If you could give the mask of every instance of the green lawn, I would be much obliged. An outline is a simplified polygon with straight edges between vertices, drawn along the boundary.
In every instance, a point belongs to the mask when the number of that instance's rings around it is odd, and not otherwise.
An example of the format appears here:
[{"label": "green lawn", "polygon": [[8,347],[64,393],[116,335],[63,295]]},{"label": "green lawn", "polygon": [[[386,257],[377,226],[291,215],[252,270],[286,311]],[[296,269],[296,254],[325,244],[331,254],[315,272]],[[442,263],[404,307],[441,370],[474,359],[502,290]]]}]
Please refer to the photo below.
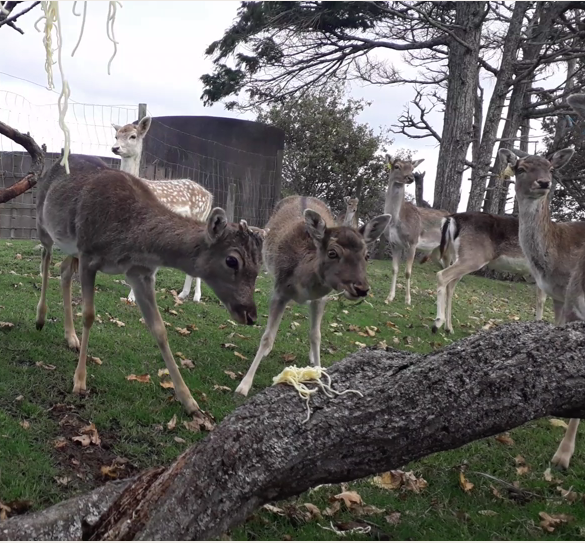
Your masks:
[{"label": "green lawn", "polygon": [[[192,432],[182,424],[189,419],[167,389],[161,388],[158,370],[165,367],[155,343],[140,320],[139,310],[123,301],[129,290],[120,276],[97,275],[96,311],[99,316],[90,336],[90,355],[103,363],[88,362],[88,395],[82,399],[70,393],[77,355],[66,347],[57,267],[51,266],[48,322],[40,333],[35,328],[35,312],[40,290],[40,251],[33,242],[0,242],[0,321],[14,324],[13,328],[0,328],[2,362],[0,366],[0,502],[11,505],[16,500],[29,501],[38,510],[103,483],[108,476],[101,468],[110,465],[110,473],[123,477],[150,466],[167,463],[205,434]],[[428,485],[419,494],[405,487],[395,490],[377,488],[370,479],[347,483],[347,489],[358,493],[366,504],[379,509],[348,510],[344,505],[332,516],[312,518],[304,504],[312,503],[321,511],[332,506],[331,497],[342,492],[341,485],[326,486],[278,505],[276,512],[263,509],[229,535],[234,539],[276,539],[311,540],[344,538],[322,528],[350,521],[373,528],[372,534],[352,534],[351,539],[582,539],[585,535],[585,503],[580,493],[585,492],[585,454],[579,444],[568,473],[552,472],[552,482],[543,476],[564,430],[544,419],[510,432],[509,444],[490,438],[450,452],[438,454],[401,468],[427,480]],[[384,340],[390,346],[426,353],[469,335],[484,326],[534,318],[534,286],[494,281],[468,276],[458,285],[454,302],[454,337],[430,334],[435,311],[435,265],[414,266],[413,308],[404,307],[404,280],[401,276],[396,300],[390,307],[383,304],[389,288],[390,274],[389,262],[372,262],[368,269],[374,297],[361,304],[330,302],[322,326],[322,362],[326,367],[361,347],[356,343],[372,345]],[[265,322],[271,281],[262,273],[257,285],[260,327],[235,326],[210,290],[204,285],[202,305],[189,301],[176,308],[170,290],[182,288],[183,274],[162,269],[157,276],[158,303],[168,328],[172,351],[193,362],[194,367],[181,370],[196,400],[219,421],[242,402],[224,387],[234,390],[254,356]],[[273,352],[260,366],[251,395],[271,384],[271,379],[287,364],[308,365],[307,307],[288,307]],[[88,424],[94,423],[102,443],[85,446],[72,440]],[[540,528],[540,513],[569,515],[568,522],[558,524],[551,533]],[[77,332],[81,333],[79,283],[73,285]],[[349,325],[376,327],[375,337],[363,337]],[[459,479],[461,468],[473,488],[464,492]],[[130,374],[151,376],[148,383],[126,380]],[[518,469],[516,456],[521,455],[528,469]],[[548,300],[544,319],[552,320],[551,304]],[[166,425],[176,415],[176,426],[170,431]],[[564,498],[558,488],[575,491]],[[182,335],[175,328],[190,330],[190,335]]]}]

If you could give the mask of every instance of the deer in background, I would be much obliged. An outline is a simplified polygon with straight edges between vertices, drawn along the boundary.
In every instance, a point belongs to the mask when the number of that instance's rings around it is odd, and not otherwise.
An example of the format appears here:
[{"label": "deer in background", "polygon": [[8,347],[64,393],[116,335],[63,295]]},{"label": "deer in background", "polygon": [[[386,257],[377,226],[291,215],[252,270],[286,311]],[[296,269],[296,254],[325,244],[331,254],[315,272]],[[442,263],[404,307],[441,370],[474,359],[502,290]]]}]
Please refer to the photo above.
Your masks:
[{"label": "deer in background", "polygon": [[[452,319],[452,300],[455,287],[462,277],[486,266],[490,269],[519,275],[526,278],[531,275],[530,268],[520,246],[518,237],[519,221],[516,217],[498,216],[477,212],[464,212],[451,215],[443,219],[442,233],[440,247],[440,255],[443,261],[453,262],[450,266],[437,273],[437,315],[432,330],[435,334],[445,323],[445,330],[449,333],[453,332]],[[542,320],[546,295],[537,285],[536,320]]]},{"label": "deer in background", "polygon": [[[515,177],[515,186],[519,209],[519,241],[530,267],[539,287],[552,297],[555,316],[555,324],[560,325],[573,320],[584,320],[585,296],[582,275],[585,262],[585,222],[556,223],[552,221],[547,197],[552,184],[552,171],[563,167],[572,157],[574,149],[566,148],[554,153],[550,161],[543,157],[531,155],[519,157],[515,152],[503,148],[499,152],[504,166],[509,165]],[[580,419],[571,419],[565,435],[552,459],[552,463],[563,468],[568,468],[575,446],[575,439]],[[566,100],[581,117],[585,118],[585,95],[573,95]]]},{"label": "deer in background", "polygon": [[[141,178],[149,187],[155,195],[165,206],[179,214],[197,220],[206,221],[212,208],[213,195],[198,183],[189,179],[159,180],[149,180]],[[151,125],[151,117],[146,116],[136,124],[129,124],[122,126],[111,124],[116,131],[115,140],[112,152],[121,158],[120,170],[138,177],[144,139]],[[188,297],[192,286],[193,277],[187,274],[183,288],[178,297],[183,300]],[[201,278],[196,278],[195,284],[194,301],[199,302],[201,298]],[[134,303],[135,297],[132,289],[127,299]]]},{"label": "deer in background", "polygon": [[[174,213],[158,199],[147,185],[135,176],[109,168],[97,157],[70,155],[69,160],[70,174],[57,162],[39,181],[37,197],[37,229],[42,246],[42,289],[37,309],[36,326],[39,331],[44,326],[47,312],[46,295],[53,244],[67,255],[61,266],[61,283],[63,299],[65,336],[70,347],[80,350],[73,391],[79,394],[86,392],[86,363],[90,330],[95,319],[94,296],[95,279],[98,271],[109,274],[124,273],[136,296],[137,302],[148,328],[156,340],[174,385],[176,396],[188,413],[196,412],[199,408],[182,378],[169,346],[165,326],[157,307],[154,285],[155,271],[160,267],[172,267],[205,280],[237,322],[250,325],[256,321],[257,313],[253,297],[257,275],[261,264],[262,235],[250,230],[244,220],[237,225],[228,223],[222,208],[213,209],[205,223]],[[71,280],[76,267],[80,277],[83,307],[83,333],[80,344],[74,329],[71,301]]]},{"label": "deer in background", "polygon": [[310,345],[309,360],[315,366],[320,366],[321,322],[328,294],[332,291],[342,292],[348,300],[358,300],[366,297],[369,290],[366,274],[367,244],[372,243],[382,234],[390,219],[390,215],[380,215],[358,229],[347,226],[337,226],[329,208],[320,200],[310,197],[291,196],[280,201],[268,223],[263,249],[263,262],[275,280],[269,310],[267,326],[252,364],[236,390],[240,394],[246,396],[251,388],[256,371],[262,359],[271,352],[279,326],[287,304],[292,300],[300,304],[309,303],[310,323]]},{"label": "deer in background", "polygon": [[357,211],[359,202],[359,198],[352,198],[347,195],[344,199],[346,206],[346,211],[340,215],[337,221],[339,225],[350,226],[358,229],[358,222]]},{"label": "deer in background", "polygon": [[438,260],[439,248],[441,237],[441,220],[449,213],[442,210],[420,208],[405,200],[405,185],[415,182],[414,169],[425,160],[421,159],[415,161],[398,159],[394,160],[387,154],[387,165],[389,169],[388,180],[384,211],[392,216],[386,235],[391,248],[393,272],[390,292],[385,303],[391,303],[395,297],[397,279],[400,261],[405,257],[406,263],[406,304],[410,305],[411,301],[410,285],[413,265],[417,249],[423,252],[432,254],[434,259]]}]

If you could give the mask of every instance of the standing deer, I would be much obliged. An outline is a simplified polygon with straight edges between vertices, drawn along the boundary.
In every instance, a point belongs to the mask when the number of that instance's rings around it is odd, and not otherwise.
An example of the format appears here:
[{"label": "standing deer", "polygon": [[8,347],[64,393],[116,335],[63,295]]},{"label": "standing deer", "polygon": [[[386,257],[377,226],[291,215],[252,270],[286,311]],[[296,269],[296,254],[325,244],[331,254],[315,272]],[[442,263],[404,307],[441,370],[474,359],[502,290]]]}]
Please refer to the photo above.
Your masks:
[{"label": "standing deer", "polygon": [[[452,319],[452,300],[455,287],[462,277],[487,265],[489,269],[521,275],[526,278],[531,275],[530,268],[520,246],[518,236],[519,222],[517,218],[477,212],[464,212],[451,215],[443,219],[443,223],[440,249],[442,260],[454,262],[449,266],[437,273],[437,316],[432,330],[435,334],[445,323],[445,330],[449,333],[453,332]],[[537,285],[536,320],[542,320],[546,295]]]},{"label": "standing deer", "polygon": [[309,302],[310,320],[310,345],[309,360],[315,366],[320,366],[320,327],[328,293],[332,291],[342,292],[347,299],[356,300],[364,298],[370,289],[366,276],[367,244],[374,242],[384,231],[390,219],[390,215],[380,215],[358,229],[346,226],[337,226],[329,208],[320,200],[310,197],[291,196],[280,201],[268,223],[263,249],[263,259],[268,271],[276,278],[269,307],[268,323],[252,365],[236,390],[240,394],[246,396],[251,388],[255,373],[262,359],[271,352],[279,326],[287,304],[292,300],[300,304]]},{"label": "standing deer", "polygon": [[405,200],[405,185],[415,182],[414,170],[424,159],[414,161],[397,159],[393,160],[387,154],[387,165],[389,169],[388,186],[386,194],[384,212],[393,216],[386,233],[388,241],[391,247],[393,272],[390,292],[385,302],[390,303],[395,299],[396,285],[400,262],[406,255],[406,304],[410,305],[411,301],[410,285],[413,265],[417,249],[424,252],[432,254],[434,259],[438,259],[439,248],[441,237],[441,221],[448,213],[442,210],[420,208]]},{"label": "standing deer", "polygon": [[358,229],[358,222],[357,211],[359,202],[359,198],[352,198],[347,195],[344,199],[346,206],[346,211],[340,215],[337,221],[339,225],[350,226]]},{"label": "standing deer", "polygon": [[[585,315],[583,311],[585,298],[581,277],[585,258],[585,222],[554,223],[551,219],[547,196],[552,184],[552,171],[563,167],[572,157],[574,149],[566,148],[555,153],[550,161],[542,157],[532,155],[520,157],[508,149],[501,149],[499,153],[503,163],[511,167],[515,177],[516,196],[518,200],[520,225],[519,232],[520,244],[539,287],[552,297],[555,316],[555,324],[560,325],[572,320],[582,320]],[[575,438],[580,419],[571,419],[565,435],[552,459],[552,463],[563,468],[568,468],[575,446]],[[568,98],[568,103],[585,119],[585,95],[575,95]]]},{"label": "standing deer", "polygon": [[[212,208],[213,195],[198,183],[189,179],[159,180],[149,180],[141,178],[149,187],[155,195],[165,206],[179,214],[197,220],[206,221]],[[111,152],[121,157],[120,170],[138,177],[144,139],[151,125],[151,117],[146,116],[136,124],[129,124],[122,126],[111,124],[116,131],[115,142]],[[193,277],[187,274],[183,288],[178,297],[183,300],[188,297],[192,286]],[[199,302],[201,298],[201,280],[197,277],[195,281],[194,301]],[[127,299],[134,303],[135,297],[132,289]]]},{"label": "standing deer", "polygon": [[[197,412],[198,406],[182,378],[169,346],[165,326],[155,302],[154,276],[158,267],[172,267],[204,279],[237,322],[252,325],[256,320],[256,308],[253,298],[256,279],[261,262],[261,236],[249,229],[244,220],[237,225],[228,223],[222,208],[213,208],[206,223],[177,214],[161,203],[146,184],[134,176],[109,168],[98,158],[72,154],[69,158],[70,176],[58,162],[40,179],[37,197],[37,227],[42,245],[42,289],[37,309],[36,326],[39,331],[44,326],[47,312],[46,295],[53,244],[68,255],[61,264],[61,284],[63,297],[65,336],[69,346],[80,351],[78,364],[75,372],[73,392],[80,394],[86,391],[86,364],[89,335],[95,317],[94,298],[95,277],[98,271],[109,274],[124,273],[135,294],[146,324],[157,342],[174,385],[176,396],[188,413]],[[78,266],[83,304],[83,335],[80,343],[75,332],[71,304],[71,279]]]}]

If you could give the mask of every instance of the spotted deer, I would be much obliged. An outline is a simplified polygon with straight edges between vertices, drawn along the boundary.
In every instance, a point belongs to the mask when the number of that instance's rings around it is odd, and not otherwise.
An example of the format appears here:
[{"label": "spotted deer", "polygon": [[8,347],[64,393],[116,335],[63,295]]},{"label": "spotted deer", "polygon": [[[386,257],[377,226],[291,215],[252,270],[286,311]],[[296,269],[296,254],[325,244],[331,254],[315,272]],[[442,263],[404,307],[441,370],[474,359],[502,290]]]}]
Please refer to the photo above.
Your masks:
[{"label": "spotted deer", "polygon": [[359,202],[359,198],[352,198],[347,196],[343,199],[346,204],[346,211],[340,215],[337,221],[339,225],[351,226],[357,229],[358,227],[358,222],[357,211]]},{"label": "spotted deer", "polygon": [[[449,333],[453,332],[452,319],[452,300],[455,287],[462,277],[486,266],[490,269],[519,275],[528,279],[531,275],[529,265],[520,246],[518,237],[519,223],[517,218],[509,216],[496,216],[488,213],[472,212],[454,213],[443,219],[440,253],[443,260],[453,262],[451,265],[437,273],[437,316],[432,330],[435,334],[445,323],[445,330]],[[536,285],[536,320],[542,320],[546,295],[547,294]]]},{"label": "spotted deer", "polygon": [[[157,267],[171,267],[201,278],[209,285],[237,322],[251,325],[256,321],[257,312],[253,297],[257,275],[261,264],[262,235],[250,230],[245,221],[235,224],[228,223],[225,213],[221,208],[213,208],[206,222],[179,215],[160,202],[149,187],[135,176],[109,168],[98,158],[72,154],[69,158],[70,176],[58,162],[40,179],[37,197],[37,228],[42,246],[42,287],[37,309],[36,324],[38,330],[44,327],[47,311],[46,296],[53,245],[57,245],[67,256],[61,264],[61,285],[63,298],[65,337],[69,346],[80,351],[78,363],[75,373],[73,392],[80,394],[86,392],[86,363],[90,330],[95,319],[94,290],[96,273],[124,274],[135,293],[137,302],[148,328],[156,340],[174,385],[175,394],[188,414],[197,411],[198,406],[182,378],[169,346],[165,326],[156,304],[154,278]],[[80,343],[74,328],[71,301],[71,280],[76,267],[79,271],[83,306],[83,335]]]},{"label": "spotted deer", "polygon": [[[141,178],[149,187],[155,195],[165,206],[179,214],[197,220],[205,221],[211,211],[213,202],[213,195],[203,187],[191,179],[151,180]],[[115,143],[112,148],[112,152],[121,158],[120,170],[138,177],[144,139],[151,126],[151,117],[146,116],[135,124],[128,124],[123,126],[112,124],[115,131]],[[178,297],[183,300],[188,297],[192,286],[193,277],[187,275],[183,288]],[[193,300],[198,303],[201,298],[201,278],[195,278],[195,288]],[[136,301],[132,289],[127,299],[132,302]]]},{"label": "spotted deer", "polygon": [[392,216],[386,235],[391,248],[393,273],[390,291],[385,303],[390,303],[395,299],[396,285],[400,262],[405,256],[406,264],[406,304],[411,305],[411,284],[412,268],[417,250],[431,254],[434,260],[438,260],[439,248],[441,237],[441,221],[449,212],[427,208],[420,208],[405,200],[405,186],[415,181],[414,170],[424,159],[414,161],[397,159],[393,159],[387,155],[387,165],[389,169],[388,180],[384,211]]},{"label": "spotted deer", "polygon": [[[532,272],[540,288],[553,298],[553,305],[555,316],[555,324],[559,325],[576,320],[585,320],[585,285],[583,281],[583,271],[585,264],[585,222],[556,223],[552,221],[547,197],[552,184],[552,171],[562,168],[572,157],[574,150],[567,148],[556,152],[549,161],[545,157],[531,155],[520,156],[515,152],[505,149],[500,149],[500,157],[503,163],[510,166],[515,176],[515,185],[519,208],[519,240]],[[565,435],[552,459],[552,463],[567,469],[575,448],[575,439],[580,419],[571,419]],[[566,101],[585,120],[585,94],[570,96]]]},{"label": "spotted deer", "polygon": [[310,318],[310,345],[309,360],[315,366],[320,366],[320,328],[327,295],[332,291],[341,292],[348,300],[358,300],[366,297],[370,289],[366,275],[367,244],[374,242],[384,231],[390,219],[390,215],[380,215],[358,229],[347,226],[337,226],[329,208],[320,200],[310,197],[291,196],[280,201],[268,223],[263,249],[263,261],[275,281],[269,307],[268,322],[252,365],[236,390],[240,394],[246,396],[251,388],[256,371],[262,359],[271,352],[282,317],[288,303],[292,300],[300,304],[308,303]]}]

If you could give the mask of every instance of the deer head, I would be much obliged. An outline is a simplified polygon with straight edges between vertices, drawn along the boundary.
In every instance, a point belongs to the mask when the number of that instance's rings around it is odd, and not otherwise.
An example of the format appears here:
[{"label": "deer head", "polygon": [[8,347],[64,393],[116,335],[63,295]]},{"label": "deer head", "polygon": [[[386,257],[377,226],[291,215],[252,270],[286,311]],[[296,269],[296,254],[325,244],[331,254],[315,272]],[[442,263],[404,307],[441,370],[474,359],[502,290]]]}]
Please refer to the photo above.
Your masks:
[{"label": "deer head", "polygon": [[214,208],[211,212],[207,222],[204,248],[198,259],[198,273],[212,289],[236,321],[243,324],[254,324],[257,318],[257,312],[254,300],[255,283],[261,264],[261,255],[263,236],[260,232],[250,229],[245,220],[241,220],[237,225],[228,223],[225,211],[220,208]]},{"label": "deer head", "polygon": [[574,153],[574,149],[568,148],[557,151],[552,157],[550,161],[545,158],[540,156],[530,155],[520,158],[512,151],[502,148],[499,152],[500,159],[505,167],[510,166],[514,174],[515,178],[516,193],[519,200],[538,200],[547,196],[552,184],[552,171],[561,168],[568,163]]},{"label": "deer head", "polygon": [[317,249],[318,268],[320,277],[324,284],[335,291],[343,292],[347,299],[356,300],[366,296],[370,288],[366,276],[367,244],[374,242],[388,226],[391,216],[386,214],[374,218],[358,230],[347,226],[334,227],[328,228],[324,220],[318,212],[307,208],[304,212],[306,229]]},{"label": "deer head", "polygon": [[413,161],[409,160],[393,159],[390,155],[386,155],[386,163],[389,170],[389,181],[393,183],[404,184],[412,184],[415,180],[414,171],[425,159],[420,159]]},{"label": "deer head", "polygon": [[116,132],[115,137],[115,143],[112,147],[112,152],[117,155],[123,158],[133,158],[141,155],[143,140],[151,125],[151,117],[146,116],[135,124],[133,123],[122,126],[111,123]]},{"label": "deer head", "polygon": [[358,208],[359,200],[358,198],[352,198],[348,196],[347,195],[344,199],[344,200],[346,204],[346,214],[351,213],[356,213]]}]

